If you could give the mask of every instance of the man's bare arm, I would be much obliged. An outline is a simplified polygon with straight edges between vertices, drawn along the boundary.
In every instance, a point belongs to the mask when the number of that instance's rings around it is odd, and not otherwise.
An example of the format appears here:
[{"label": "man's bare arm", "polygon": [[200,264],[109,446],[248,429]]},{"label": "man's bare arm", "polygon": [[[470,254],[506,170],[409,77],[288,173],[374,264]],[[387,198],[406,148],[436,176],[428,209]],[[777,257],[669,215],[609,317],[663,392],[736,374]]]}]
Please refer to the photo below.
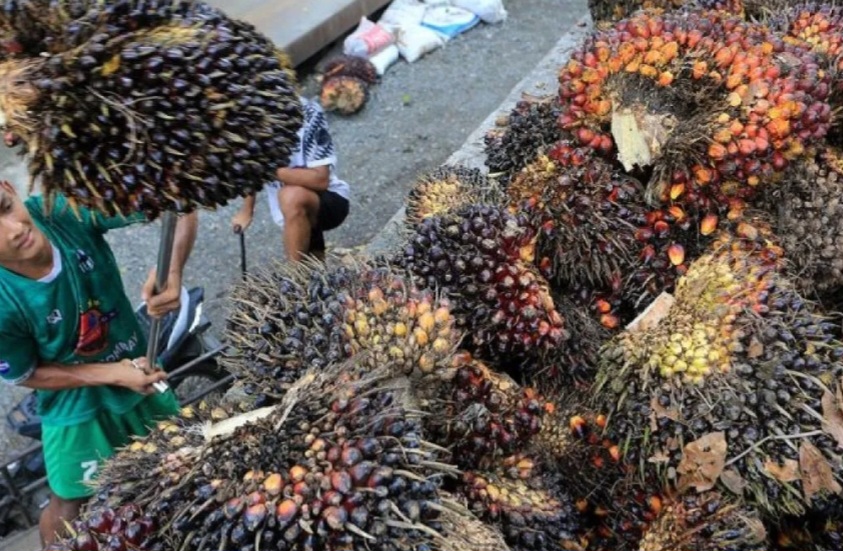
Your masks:
[{"label": "man's bare arm", "polygon": [[[107,385],[124,387],[147,395],[154,390],[151,385],[155,382],[165,379],[166,375],[163,371],[158,371],[147,373],[142,369],[137,368],[128,358],[118,362],[69,365],[55,364],[44,364],[37,367],[28,378],[19,384],[28,388],[44,390],[62,390],[86,387]],[[140,367],[146,367],[145,359],[135,360]]]}]

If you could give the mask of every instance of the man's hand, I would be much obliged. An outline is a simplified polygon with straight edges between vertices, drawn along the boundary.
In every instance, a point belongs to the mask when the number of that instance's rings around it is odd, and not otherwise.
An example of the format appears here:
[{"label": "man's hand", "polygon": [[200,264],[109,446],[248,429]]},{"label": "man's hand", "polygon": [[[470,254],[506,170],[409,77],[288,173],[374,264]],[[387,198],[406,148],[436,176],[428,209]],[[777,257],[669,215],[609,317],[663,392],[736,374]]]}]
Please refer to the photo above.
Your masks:
[{"label": "man's hand", "polygon": [[171,311],[178,309],[180,305],[181,283],[181,274],[171,271],[164,288],[159,294],[155,294],[155,286],[157,275],[157,271],[154,267],[150,272],[149,276],[142,289],[142,299],[146,302],[149,315],[154,318],[159,318]]},{"label": "man's hand", "polygon": [[133,360],[125,359],[115,364],[115,374],[118,385],[128,388],[141,394],[147,395],[157,392],[152,384],[166,379],[166,374],[163,370],[157,369],[151,369],[148,364],[146,358],[137,358]]}]

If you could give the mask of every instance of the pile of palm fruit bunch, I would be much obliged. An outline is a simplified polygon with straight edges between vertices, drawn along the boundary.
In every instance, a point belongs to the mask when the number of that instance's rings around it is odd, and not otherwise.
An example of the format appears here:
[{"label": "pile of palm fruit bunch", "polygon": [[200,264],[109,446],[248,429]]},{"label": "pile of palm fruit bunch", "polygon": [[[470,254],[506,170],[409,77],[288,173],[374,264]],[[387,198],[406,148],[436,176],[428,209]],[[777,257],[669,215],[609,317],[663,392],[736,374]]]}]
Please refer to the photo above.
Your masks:
[{"label": "pile of palm fruit bunch", "polygon": [[336,111],[343,115],[351,115],[362,109],[369,97],[369,88],[377,82],[378,76],[375,66],[367,58],[343,54],[330,59],[322,70],[321,80],[320,101],[324,109],[328,111]]},{"label": "pile of palm fruit bunch", "polygon": [[402,374],[417,371],[424,375],[450,370],[450,356],[460,339],[448,302],[432,291],[415,288],[409,278],[389,266],[362,263],[330,269],[319,263],[299,266],[280,264],[250,273],[244,282],[233,289],[229,298],[230,310],[226,330],[226,339],[232,349],[224,359],[224,364],[244,385],[247,392],[258,397],[260,405],[282,398],[287,391],[308,369],[324,367],[351,356],[360,356],[359,363],[376,366],[388,363],[400,367]]},{"label": "pile of palm fruit bunch", "polygon": [[1,108],[5,130],[19,138],[32,180],[39,179],[45,195],[64,194],[74,203],[92,207],[108,214],[142,211],[151,218],[163,211],[189,211],[197,207],[214,207],[238,196],[253,193],[272,178],[273,167],[287,162],[303,118],[293,82],[274,45],[251,26],[234,20],[198,1],[154,2],[139,0],[113,0],[105,2],[66,2],[11,2],[0,19],[0,29],[20,29],[18,39],[26,47],[0,65]]},{"label": "pile of palm fruit bunch", "polygon": [[[113,458],[97,482],[98,493],[72,527],[74,533],[54,548],[68,550],[96,549],[156,551],[166,549],[342,549],[418,549],[467,550],[477,545],[489,551],[505,551],[505,545],[489,528],[470,522],[458,503],[440,491],[440,480],[452,467],[437,461],[440,450],[424,441],[419,417],[408,404],[410,387],[390,383],[392,368],[374,370],[349,362],[306,374],[277,406],[201,425],[202,416],[194,416],[192,436],[180,446],[171,442],[167,424]],[[136,462],[139,455],[145,468],[140,470]]]}]

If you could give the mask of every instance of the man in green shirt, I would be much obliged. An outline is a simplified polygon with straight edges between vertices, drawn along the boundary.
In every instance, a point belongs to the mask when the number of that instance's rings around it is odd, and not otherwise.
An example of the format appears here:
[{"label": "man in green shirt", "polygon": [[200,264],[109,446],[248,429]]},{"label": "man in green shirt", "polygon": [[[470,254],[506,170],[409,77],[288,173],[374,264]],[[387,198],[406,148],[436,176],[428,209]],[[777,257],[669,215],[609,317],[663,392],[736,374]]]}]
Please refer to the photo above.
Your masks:
[{"label": "man in green shirt", "polygon": [[[22,201],[10,183],[0,181],[0,377],[8,382],[37,390],[45,458],[52,499],[41,515],[40,530],[45,546],[54,541],[65,520],[77,518],[81,506],[92,493],[89,483],[95,476],[101,461],[129,442],[133,435],[145,435],[156,420],[176,414],[179,406],[171,391],[158,395],[151,385],[165,378],[165,373],[146,364],[146,342],[122,283],[116,260],[104,237],[106,231],[145,220],[141,215],[110,218],[84,208],[76,212],[60,197],[48,213],[40,196]],[[197,229],[196,213],[178,219],[171,270],[165,291],[153,296],[154,273],[150,274],[142,293],[151,315],[160,316],[178,307],[182,269],[192,249]]]}]

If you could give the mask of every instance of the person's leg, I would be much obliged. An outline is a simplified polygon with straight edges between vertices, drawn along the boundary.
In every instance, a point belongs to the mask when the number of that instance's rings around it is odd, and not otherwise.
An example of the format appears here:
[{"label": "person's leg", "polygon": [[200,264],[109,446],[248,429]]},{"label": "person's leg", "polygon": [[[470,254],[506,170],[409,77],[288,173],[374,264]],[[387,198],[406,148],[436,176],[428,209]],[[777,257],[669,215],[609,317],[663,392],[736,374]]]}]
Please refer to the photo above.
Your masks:
[{"label": "person's leg", "polygon": [[55,542],[66,533],[65,521],[69,523],[78,517],[82,506],[85,502],[87,498],[68,500],[63,499],[53,494],[47,506],[42,512],[40,517],[39,528],[42,545],[43,548]]},{"label": "person's leg", "polygon": [[279,203],[284,217],[284,226],[283,239],[288,258],[292,261],[297,262],[309,251],[312,229],[316,226],[320,203],[319,195],[315,192],[303,187],[285,185],[280,188],[278,192]]},{"label": "person's leg", "polygon": [[97,418],[72,426],[61,426],[43,425],[42,430],[43,451],[46,467],[49,487],[52,494],[48,506],[42,511],[39,524],[41,538],[45,546],[54,542],[66,533],[65,522],[71,523],[79,514],[81,507],[93,492],[90,484],[96,476],[102,458],[112,454],[113,450],[104,435]]},{"label": "person's leg", "polygon": [[309,254],[315,258],[324,261],[326,253],[326,245],[324,237],[324,232],[337,228],[343,223],[347,216],[349,211],[349,201],[332,191],[325,191],[319,195],[320,204],[316,223],[312,231]]}]

